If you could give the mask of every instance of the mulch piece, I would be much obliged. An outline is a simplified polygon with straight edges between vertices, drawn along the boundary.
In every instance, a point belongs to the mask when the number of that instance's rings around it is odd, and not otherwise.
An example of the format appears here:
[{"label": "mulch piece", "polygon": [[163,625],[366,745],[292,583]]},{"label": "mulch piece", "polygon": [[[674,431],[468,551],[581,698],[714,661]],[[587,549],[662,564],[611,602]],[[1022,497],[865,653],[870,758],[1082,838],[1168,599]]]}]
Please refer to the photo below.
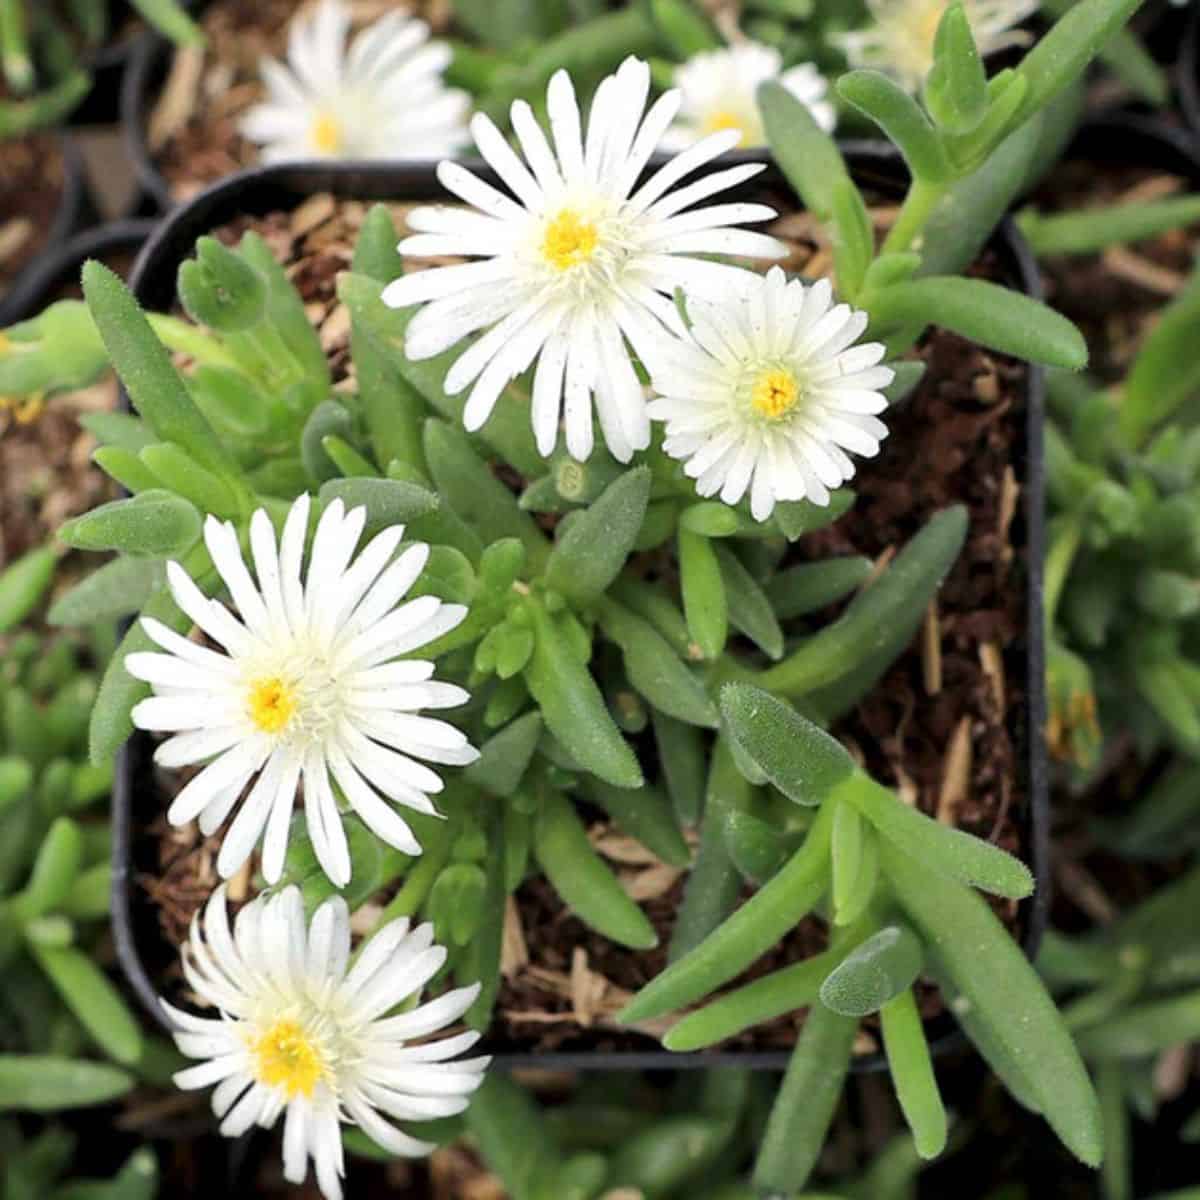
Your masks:
[{"label": "mulch piece", "polygon": [[[1027,803],[1025,770],[1025,531],[1020,502],[1024,466],[1025,368],[940,332],[915,351],[929,363],[926,379],[891,420],[891,432],[878,459],[860,464],[857,506],[829,529],[807,536],[789,550],[789,563],[853,553],[884,563],[935,513],[951,503],[966,503],[971,517],[967,543],[914,644],[836,731],[875,775],[924,811],[1020,854]],[[528,879],[508,905],[501,993],[489,1045],[511,1051],[652,1049],[663,1024],[635,1032],[618,1029],[612,1017],[634,991],[662,969],[682,886],[680,874],[602,821],[592,821],[588,833],[660,932],[659,950],[632,953],[593,933],[569,913],[544,879]],[[341,387],[349,387],[348,319],[336,296],[336,275],[349,266],[354,238],[368,206],[317,194],[295,211],[241,219],[213,232],[230,244],[251,228],[264,237],[299,287]],[[162,964],[161,983],[171,992],[182,984],[169,964],[193,914],[212,888],[217,839],[201,839],[194,826],[172,831],[161,817],[167,796],[184,781],[155,773],[155,818],[135,854],[163,939],[146,956]],[[829,273],[830,251],[805,214],[789,214],[774,229],[795,247],[787,267],[813,276]],[[815,918],[805,922],[738,982],[809,956],[824,944],[824,928]],[[791,1046],[803,1013],[763,1025],[728,1044],[726,1048],[772,1050]],[[934,1018],[943,1006],[931,988],[920,997],[924,1013]],[[234,884],[246,898],[256,889],[255,877],[247,870]],[[999,914],[1019,933],[1016,904],[1002,902]],[[865,1023],[859,1051],[877,1050],[878,1038]],[[872,210],[881,228],[891,219],[891,209]],[[835,605],[810,625],[813,630],[838,613]],[[996,265],[985,260],[981,272],[996,277]]]},{"label": "mulch piece", "polygon": [[65,167],[60,145],[56,137],[49,135],[32,135],[24,138],[0,139],[0,298],[5,294],[19,273],[33,261],[46,244],[53,215],[57,212],[65,186]]}]

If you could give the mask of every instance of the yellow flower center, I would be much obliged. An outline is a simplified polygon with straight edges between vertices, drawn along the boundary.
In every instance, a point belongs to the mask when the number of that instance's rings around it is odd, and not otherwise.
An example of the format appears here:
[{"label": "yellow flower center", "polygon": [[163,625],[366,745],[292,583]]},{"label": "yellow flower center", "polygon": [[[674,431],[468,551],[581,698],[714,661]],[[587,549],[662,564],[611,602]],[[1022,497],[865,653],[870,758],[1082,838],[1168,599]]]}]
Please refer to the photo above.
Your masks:
[{"label": "yellow flower center", "polygon": [[45,408],[45,396],[43,392],[36,392],[25,397],[0,395],[0,411],[11,410],[17,423],[23,425],[31,424],[40,417]]},{"label": "yellow flower center", "polygon": [[598,231],[595,224],[580,217],[574,210],[564,209],[550,222],[545,231],[542,243],[542,253],[547,262],[561,272],[591,259],[598,243]]},{"label": "yellow flower center", "polygon": [[793,410],[799,400],[799,392],[796,380],[792,373],[782,368],[772,368],[762,372],[753,383],[751,394],[751,402],[755,410],[769,420],[778,420]]},{"label": "yellow flower center", "polygon": [[251,719],[260,730],[267,733],[280,733],[287,725],[297,710],[297,699],[292,689],[280,677],[269,677],[254,681],[249,688],[248,706]]},{"label": "yellow flower center", "polygon": [[747,137],[743,119],[734,112],[727,110],[717,110],[707,115],[703,123],[703,129],[705,133],[709,134],[731,129],[738,129],[742,135],[737,145],[741,147],[746,145]]},{"label": "yellow flower center", "polygon": [[314,1045],[301,1026],[292,1020],[283,1018],[271,1025],[266,1032],[251,1042],[250,1048],[257,1080],[267,1087],[283,1087],[290,1101],[298,1095],[311,1097],[316,1085],[327,1072],[319,1048]]},{"label": "yellow flower center", "polygon": [[334,117],[327,113],[320,113],[313,122],[310,133],[312,142],[316,149],[324,154],[333,154],[341,149],[343,142],[341,125]]}]

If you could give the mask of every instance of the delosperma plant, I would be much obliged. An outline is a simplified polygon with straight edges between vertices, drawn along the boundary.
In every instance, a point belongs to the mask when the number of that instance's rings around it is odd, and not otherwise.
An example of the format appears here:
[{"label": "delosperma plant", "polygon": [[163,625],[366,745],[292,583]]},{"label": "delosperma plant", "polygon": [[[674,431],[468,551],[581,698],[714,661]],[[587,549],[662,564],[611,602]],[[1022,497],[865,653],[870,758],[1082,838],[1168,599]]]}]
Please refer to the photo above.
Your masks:
[{"label": "delosperma plant", "polygon": [[[800,279],[773,265],[787,248],[762,229],[782,188],[754,191],[767,160],[721,163],[745,131],[731,122],[672,157],[655,154],[682,111],[677,92],[653,98],[654,72],[630,56],[582,104],[567,70],[552,74],[544,94],[506,106],[513,142],[484,114],[469,123],[490,175],[444,160],[436,175],[452,204],[408,209],[403,235],[383,205],[369,211],[336,293],[350,320],[352,376],[337,385],[301,298],[261,237],[201,238],[177,278],[182,317],[144,314],[114,274],[94,262],[84,269],[85,305],[65,301],[11,332],[0,362],[0,391],[47,390],[115,366],[134,411],[91,418],[98,463],[131,494],[65,524],[64,542],[117,555],[57,603],[55,620],[132,618],[96,698],[90,733],[93,761],[108,762],[136,726],[174,787],[166,818],[220,838],[217,872],[233,877],[261,839],[260,873],[231,933],[219,899],[189,940],[196,992],[228,1013],[220,1029],[192,1015],[178,1036],[184,1052],[217,1060],[182,1077],[190,1085],[220,1081],[212,1102],[232,1131],[282,1115],[287,1177],[303,1178],[311,1151],[324,1194],[339,1195],[338,1086],[344,1119],[396,1153],[417,1145],[375,1113],[417,1120],[461,1109],[478,1066],[435,1061],[437,1046],[399,1044],[460,1016],[485,1031],[497,995],[505,897],[539,874],[586,925],[631,951],[653,947],[659,934],[590,842],[579,803],[600,810],[667,864],[689,867],[666,970],[628,1004],[627,1022],[708,1001],[665,1035],[669,1048],[697,1048],[799,1007],[809,1010],[755,1168],[758,1186],[771,1194],[802,1188],[822,1144],[862,1018],[878,1014],[894,1083],[921,1155],[940,1152],[947,1127],[912,987],[926,976],[1008,1087],[1090,1165],[1101,1159],[1100,1117],[1088,1075],[1053,1004],[1009,932],[973,888],[1015,902],[1033,888],[1028,868],[993,845],[924,816],[868,774],[827,730],[862,699],[909,646],[967,539],[967,510],[947,503],[877,570],[858,559],[789,565],[788,546],[836,522],[855,502],[845,486],[876,452],[925,368],[908,354],[932,325],[1019,360],[1077,372],[1087,360],[1080,332],[1041,302],[966,271],[1027,172],[1052,107],[1135,8],[1137,0],[1082,0],[1016,63],[988,80],[966,6],[944,9],[919,98],[879,71],[851,71],[835,91],[894,141],[911,174],[883,239],[819,108],[779,77],[756,93],[771,159],[832,244],[832,279]],[[821,953],[717,998],[712,996],[813,912],[830,930]],[[344,981],[348,913],[374,898],[383,924]],[[288,926],[277,956],[256,954],[266,912]],[[412,972],[378,966],[376,946],[406,942]],[[435,998],[410,1012],[386,1013],[428,982]],[[383,1075],[354,1056],[378,1036]],[[232,1050],[230,1019],[254,1026]]]}]

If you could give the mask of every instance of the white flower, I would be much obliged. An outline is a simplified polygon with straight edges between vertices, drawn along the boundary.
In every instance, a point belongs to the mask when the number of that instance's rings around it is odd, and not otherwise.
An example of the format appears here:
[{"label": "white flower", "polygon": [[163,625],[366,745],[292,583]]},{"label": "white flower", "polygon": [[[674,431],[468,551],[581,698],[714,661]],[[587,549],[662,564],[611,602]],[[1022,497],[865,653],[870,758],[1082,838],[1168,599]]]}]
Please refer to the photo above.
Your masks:
[{"label": "white flower", "polygon": [[446,949],[433,944],[433,927],[427,923],[410,932],[406,918],[389,923],[367,940],[350,968],[349,910],[341,896],[323,902],[307,928],[300,891],[292,885],[271,898],[260,896],[240,910],[231,929],[222,885],[194,921],[181,959],[188,985],[201,1001],[220,1010],[220,1017],[201,1018],[164,1003],[181,1053],[204,1062],[177,1073],[175,1083],[185,1091],[213,1086],[212,1105],[223,1135],[237,1138],[256,1124],[269,1129],[284,1113],[283,1172],[289,1182],[302,1183],[312,1158],[319,1188],[328,1200],[341,1200],[344,1171],[340,1122],[356,1125],[384,1149],[397,1156],[423,1156],[435,1148],[399,1130],[380,1114],[402,1121],[422,1121],[463,1112],[491,1059],[483,1057],[447,1062],[474,1044],[480,1035],[473,1031],[434,1041],[423,1040],[461,1018],[479,993],[479,984],[460,988],[389,1017],[384,1015],[420,991],[445,963]]},{"label": "white flower", "polygon": [[399,658],[459,625],[467,610],[427,595],[399,604],[425,566],[430,548],[412,543],[392,561],[403,534],[402,525],[383,530],[351,561],[364,526],[365,508],[347,511],[337,498],[326,507],[315,532],[305,581],[300,577],[311,501],[305,494],[291,506],[279,544],[265,509],[257,510],[250,523],[250,547],[257,583],[248,572],[233,525],[208,517],[204,532],[207,549],[239,612],[236,618],[220,601],[206,598],[179,564],[168,563],[168,584],[179,607],[225,654],[186,639],[150,617],[141,621],[146,634],[167,653],[133,652],[124,659],[128,673],[151,684],[156,694],[133,707],[133,722],[142,729],[171,733],[154,754],[158,765],[171,768],[207,763],[178,793],[167,812],[172,825],[197,819],[208,836],[228,817],[250,779],[258,775],[221,845],[217,865],[222,878],[232,876],[263,836],[263,874],[274,883],[282,872],[297,785],[303,781],[305,818],[313,848],[326,874],[340,888],[352,877],[350,859],[334,786],[373,833],[409,855],[421,852],[411,830],[386,799],[424,813],[435,813],[429,794],[443,789],[439,775],[416,759],[463,766],[478,757],[463,733],[444,722],[415,714],[422,708],[455,707],[470,698],[461,688],[432,680],[432,663]]},{"label": "white flower", "polygon": [[672,297],[678,288],[690,295],[722,295],[750,275],[741,268],[693,257],[704,253],[777,258],[784,248],[766,235],[729,227],[735,223],[770,219],[775,211],[761,204],[733,203],[683,210],[758,173],[760,164],[738,165],[675,188],[686,175],[735,146],[740,135],[731,130],[711,136],[665,164],[638,188],[638,179],[681,105],[678,91],[668,92],[645,113],[651,78],[647,64],[631,57],[595,93],[585,134],[570,77],[561,69],[550,81],[546,98],[554,149],[524,101],[513,103],[510,119],[525,158],[523,162],[488,118],[477,114],[470,124],[477,146],[516,200],[451,161],[439,164],[440,182],[472,208],[420,208],[409,214],[409,226],[420,232],[399,244],[402,254],[474,256],[484,260],[410,273],[388,285],[383,298],[395,308],[430,301],[407,326],[406,351],[410,359],[430,359],[472,332],[488,330],[456,360],[444,380],[447,395],[472,387],[462,417],[469,431],[483,426],[505,385],[537,361],[532,394],[532,422],[538,449],[548,456],[556,445],[560,414],[565,410],[566,446],[575,459],[587,459],[593,446],[592,400],[608,447],[621,462],[650,443],[643,389],[626,344],[647,365],[667,331],[683,331]]},{"label": "white flower", "polygon": [[[852,66],[878,69],[892,76],[910,92],[918,93],[933,62],[933,48],[938,27],[950,0],[866,0],[876,24],[863,30],[837,35],[832,39],[840,45]],[[1028,35],[1014,27],[1038,10],[1040,0],[964,0],[965,11],[980,54],[984,56],[1008,47],[1028,43]]]},{"label": "white flower", "polygon": [[243,136],[263,145],[266,162],[323,158],[436,158],[456,152],[466,141],[466,122],[471,103],[466,93],[444,87],[442,75],[451,58],[450,46],[430,39],[428,24],[399,11],[389,13],[358,34],[346,49],[351,16],[341,0],[321,0],[313,12],[296,17],[290,26],[287,65],[263,58],[259,69],[269,98],[248,110],[240,123]]},{"label": "white flower", "polygon": [[880,390],[890,383],[895,372],[879,364],[886,350],[881,343],[854,344],[867,327],[868,315],[843,304],[833,305],[831,285],[825,279],[807,287],[775,267],[747,292],[721,303],[688,300],[691,335],[675,343],[654,374],[650,417],[666,422],[665,452],[682,461],[703,497],[718,493],[727,504],[736,504],[749,488],[753,517],[765,521],[779,500],[805,500],[827,505],[830,491],[851,478],[855,468],[846,451],[873,457],[888,430],[875,415],[887,407]]},{"label": "white flower", "polygon": [[813,63],[799,64],[781,73],[782,57],[777,49],[750,41],[726,48],[699,53],[676,69],[674,79],[683,96],[679,116],[663,138],[663,145],[672,149],[685,147],[714,132],[736,128],[741,134],[740,147],[757,147],[767,143],[756,91],[763,82],[776,79],[809,109],[817,124],[828,133],[836,124],[836,109],[826,98],[828,83]]}]

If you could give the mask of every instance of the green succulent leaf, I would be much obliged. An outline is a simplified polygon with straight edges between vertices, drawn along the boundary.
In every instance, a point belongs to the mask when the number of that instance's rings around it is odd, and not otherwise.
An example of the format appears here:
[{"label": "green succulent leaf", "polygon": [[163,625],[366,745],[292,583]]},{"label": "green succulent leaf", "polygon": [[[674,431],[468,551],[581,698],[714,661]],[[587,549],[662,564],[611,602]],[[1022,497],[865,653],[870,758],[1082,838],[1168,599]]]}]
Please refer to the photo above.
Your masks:
[{"label": "green succulent leaf", "polygon": [[825,1006],[844,1016],[862,1017],[878,1011],[909,988],[923,968],[923,952],[920,941],[907,926],[890,924],[862,942],[847,954],[821,984],[820,999]]},{"label": "green succulent leaf", "polygon": [[596,500],[572,521],[568,530],[556,543],[546,563],[545,580],[547,586],[577,603],[592,602],[605,591],[623,567],[641,528],[650,494],[651,473],[648,467],[636,467],[614,480]]},{"label": "green succulent leaf", "polygon": [[64,523],[59,530],[59,537],[69,545],[86,550],[118,550],[129,554],[155,558],[179,557],[200,539],[202,524],[200,514],[192,503],[164,489],[156,488],[139,494],[131,499],[112,501]]},{"label": "green succulent leaf", "polygon": [[124,1070],[105,1064],[45,1055],[0,1054],[0,1111],[22,1111],[50,1112],[105,1103],[128,1092],[134,1085],[134,1077]]}]

